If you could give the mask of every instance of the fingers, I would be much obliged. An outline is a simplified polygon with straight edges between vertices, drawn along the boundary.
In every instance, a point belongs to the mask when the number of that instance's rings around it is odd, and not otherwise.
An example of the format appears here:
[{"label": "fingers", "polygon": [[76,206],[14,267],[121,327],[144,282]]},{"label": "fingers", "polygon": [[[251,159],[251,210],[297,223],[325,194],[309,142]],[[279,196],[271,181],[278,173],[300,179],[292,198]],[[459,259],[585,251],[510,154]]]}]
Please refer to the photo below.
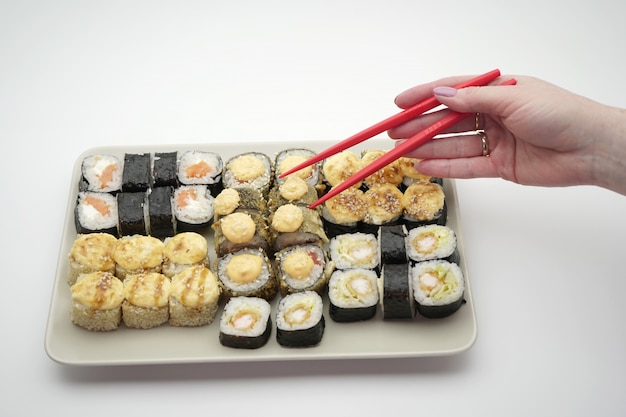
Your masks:
[{"label": "fingers", "polygon": [[425,175],[429,175],[434,177],[463,179],[476,178],[491,178],[499,176],[493,163],[491,158],[477,156],[477,157],[454,159],[433,159],[420,161],[417,166],[417,170]]},{"label": "fingers", "polygon": [[[480,135],[474,134],[464,134],[466,135],[446,136],[428,142],[414,150],[406,154],[406,156],[421,159],[445,159],[468,158],[483,155],[483,143]],[[405,141],[399,140],[396,146]]]},{"label": "fingers", "polygon": [[394,103],[399,107],[403,109],[410,107],[423,100],[433,95],[433,89],[438,86],[454,86],[475,76],[452,76],[433,81],[413,87],[401,93],[395,98]]}]

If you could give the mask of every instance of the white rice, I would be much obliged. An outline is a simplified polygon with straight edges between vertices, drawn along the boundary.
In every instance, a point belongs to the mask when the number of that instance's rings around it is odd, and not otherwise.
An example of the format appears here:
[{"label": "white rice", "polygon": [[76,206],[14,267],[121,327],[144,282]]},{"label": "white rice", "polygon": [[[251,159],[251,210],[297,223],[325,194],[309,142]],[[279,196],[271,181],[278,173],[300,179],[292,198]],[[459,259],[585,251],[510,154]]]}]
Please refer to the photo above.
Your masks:
[{"label": "white rice", "polygon": [[[272,163],[268,156],[264,154],[256,152],[249,152],[240,154],[228,160],[225,165],[223,180],[224,188],[248,187],[260,190],[264,192],[269,188],[272,178]],[[243,182],[237,180],[230,169],[230,165],[240,156],[252,156],[258,158],[263,163],[264,169],[263,174],[249,181]]]},{"label": "white rice", "polygon": [[[218,183],[221,179],[221,175],[223,167],[222,160],[218,154],[213,152],[197,151],[185,151],[180,157],[178,163],[178,178],[181,184],[190,185],[195,185],[202,184],[209,185]],[[187,167],[204,162],[211,167],[211,171],[204,176],[200,177],[189,177],[186,172]]]},{"label": "white rice", "polygon": [[[315,263],[308,277],[302,278],[293,277],[284,271],[284,268],[282,271],[282,278],[289,288],[297,291],[313,287],[315,283],[324,278],[324,274],[325,264],[319,264]],[[292,253],[296,251],[304,251],[308,253],[312,251],[317,254],[317,258],[323,261],[324,257],[323,250],[315,245],[304,245],[302,246],[297,246],[292,249],[285,252],[281,257],[280,262]],[[282,270],[282,263],[280,266]]]},{"label": "white rice", "polygon": [[373,270],[357,268],[346,270],[338,270],[334,271],[330,278],[328,292],[330,302],[337,307],[346,308],[353,308],[370,307],[377,304],[379,299],[378,288],[378,279],[377,275]]},{"label": "white rice", "polygon": [[[88,230],[105,230],[118,227],[118,213],[116,196],[106,193],[80,192],[78,195],[78,200],[76,214],[79,224],[84,228]],[[101,199],[108,205],[109,209],[108,215],[103,215],[91,205],[86,202],[87,196],[92,196]]]},{"label": "white rice", "polygon": [[[294,293],[283,297],[278,304],[276,320],[276,324],[278,329],[290,331],[301,330],[312,328],[322,320],[323,312],[323,302],[321,296],[317,293],[313,291],[302,291],[304,292]],[[285,317],[286,313],[290,314],[292,319],[290,320]],[[301,305],[301,308],[296,307]]]},{"label": "white rice", "polygon": [[[123,165],[119,158],[111,155],[92,155],[86,157],[83,161],[81,166],[83,178],[85,179],[88,185],[87,188],[88,191],[106,192],[112,192],[120,190],[121,188],[123,172]],[[100,177],[108,166],[114,164],[116,168],[113,173],[111,182],[103,186]]]},{"label": "white rice", "polygon": [[[254,248],[244,249],[233,253],[230,253],[220,258],[217,265],[217,273],[219,281],[230,291],[234,293],[238,293],[249,294],[264,287],[272,276],[270,272],[269,266],[263,253],[262,249]],[[253,282],[238,283],[231,280],[226,272],[226,267],[232,258],[241,254],[252,254],[261,257],[263,260],[259,276]]]},{"label": "white rice", "polygon": [[374,269],[378,266],[380,258],[378,240],[376,235],[357,232],[358,233],[349,233],[338,235],[331,239],[329,243],[329,247],[330,257],[337,269],[362,268]]},{"label": "white rice", "polygon": [[446,226],[442,226],[433,224],[414,228],[410,230],[406,240],[407,253],[409,258],[415,261],[421,261],[445,258],[453,254],[456,248],[457,242],[454,230]]},{"label": "white rice", "polygon": [[[177,219],[190,224],[203,224],[212,220],[214,212],[214,198],[210,193],[206,185],[188,185],[186,186],[181,186],[176,189],[174,195],[174,212]],[[180,207],[178,203],[178,198],[180,193],[184,192],[188,189],[192,189],[195,190],[196,200],[187,200],[187,205],[184,207]]]},{"label": "white rice", "polygon": [[267,327],[271,312],[271,306],[267,301],[261,298],[253,297],[234,297],[229,300],[225,306],[220,321],[220,332],[229,335],[247,337],[256,337],[262,335],[265,331]]},{"label": "white rice", "polygon": [[[417,263],[411,270],[411,275],[414,297],[417,302],[421,305],[428,306],[436,306],[449,304],[457,300],[462,297],[465,289],[463,273],[460,267],[456,264],[441,260],[434,260]],[[435,277],[438,275],[436,271],[445,272],[446,282],[441,285],[447,285],[449,289],[446,295],[440,297],[435,295],[436,291],[429,292],[423,289],[424,284],[435,283]]]}]

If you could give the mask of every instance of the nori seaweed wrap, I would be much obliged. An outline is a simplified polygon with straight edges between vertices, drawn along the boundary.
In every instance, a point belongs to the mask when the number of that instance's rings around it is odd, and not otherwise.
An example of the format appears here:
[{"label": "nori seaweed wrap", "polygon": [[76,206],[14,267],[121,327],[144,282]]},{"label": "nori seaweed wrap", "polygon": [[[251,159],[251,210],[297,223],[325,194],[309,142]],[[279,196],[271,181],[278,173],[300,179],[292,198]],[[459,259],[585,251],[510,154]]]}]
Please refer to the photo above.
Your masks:
[{"label": "nori seaweed wrap", "polygon": [[375,271],[367,269],[357,268],[345,270],[338,270],[334,271],[330,278],[328,287],[329,305],[329,314],[332,320],[338,322],[350,322],[368,320],[375,316],[379,299],[378,292],[378,277]]},{"label": "nori seaweed wrap", "polygon": [[142,192],[122,192],[117,194],[118,215],[119,225],[119,232],[120,236],[128,236],[137,234],[142,235],[147,235],[147,227],[145,209],[146,201],[146,191]]},{"label": "nori seaweed wrap", "polygon": [[148,206],[149,228],[149,234],[153,236],[161,238],[172,236],[176,233],[175,224],[175,218],[173,212],[172,202],[173,196],[173,188],[168,186],[152,188],[148,194]]},{"label": "nori seaweed wrap", "polygon": [[380,253],[381,255],[381,264],[405,263],[407,262],[406,241],[407,231],[405,225],[394,225],[392,226],[381,226],[378,233]]},{"label": "nori seaweed wrap", "polygon": [[177,151],[172,152],[158,152],[154,154],[152,165],[152,187],[158,187],[170,186],[174,187],[177,186]]},{"label": "nori seaweed wrap", "polygon": [[417,311],[423,316],[427,318],[441,318],[449,316],[458,310],[464,302],[463,294],[464,296],[465,284],[463,274],[461,268],[456,264],[441,260],[435,260],[417,263],[411,270],[411,277],[414,296],[417,306]]},{"label": "nori seaweed wrap", "polygon": [[278,305],[276,319],[277,333],[276,337],[277,341],[281,346],[293,348],[303,348],[318,345],[322,340],[325,327],[325,321],[323,313],[323,302],[321,297],[318,293],[311,291],[305,291],[288,295],[281,299]]},{"label": "nori seaweed wrap", "polygon": [[250,297],[236,297],[230,299],[225,306],[220,321],[219,341],[223,346],[242,349],[257,349],[265,345],[269,339],[272,329],[271,308],[268,302],[262,298]]},{"label": "nori seaweed wrap", "polygon": [[410,268],[407,263],[402,263],[398,264],[384,264],[381,271],[381,277],[383,284],[382,305],[383,319],[409,319],[415,317],[415,301],[411,286],[411,282],[409,274]]},{"label": "nori seaweed wrap", "polygon": [[136,154],[126,153],[124,157],[124,162],[122,182],[122,192],[136,192],[148,190],[151,184],[151,159],[149,153],[138,153]]}]

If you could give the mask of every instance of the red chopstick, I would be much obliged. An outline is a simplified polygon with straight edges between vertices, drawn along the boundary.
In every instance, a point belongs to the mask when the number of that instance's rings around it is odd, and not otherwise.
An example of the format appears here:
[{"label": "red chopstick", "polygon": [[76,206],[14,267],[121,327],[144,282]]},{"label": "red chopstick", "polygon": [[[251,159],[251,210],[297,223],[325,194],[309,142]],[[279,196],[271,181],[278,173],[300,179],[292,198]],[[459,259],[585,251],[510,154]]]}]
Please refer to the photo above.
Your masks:
[{"label": "red chopstick", "polygon": [[[401,157],[408,152],[422,145],[433,138],[433,137],[467,117],[474,113],[460,113],[454,112],[445,116],[439,120],[405,141],[357,172],[341,183],[334,187],[327,193],[308,207],[313,208],[321,204],[364,179],[395,160]],[[516,79],[511,79],[499,84],[500,86],[509,85],[516,85]]]},{"label": "red chopstick", "polygon": [[[318,162],[368,139],[393,127],[398,126],[421,115],[423,113],[436,107],[440,104],[433,95],[415,105],[396,114],[370,127],[365,129],[319,153],[298,165],[281,174],[280,178],[284,177]],[[473,86],[485,85],[500,76],[500,69],[493,70],[457,85],[454,87],[457,89]]]}]

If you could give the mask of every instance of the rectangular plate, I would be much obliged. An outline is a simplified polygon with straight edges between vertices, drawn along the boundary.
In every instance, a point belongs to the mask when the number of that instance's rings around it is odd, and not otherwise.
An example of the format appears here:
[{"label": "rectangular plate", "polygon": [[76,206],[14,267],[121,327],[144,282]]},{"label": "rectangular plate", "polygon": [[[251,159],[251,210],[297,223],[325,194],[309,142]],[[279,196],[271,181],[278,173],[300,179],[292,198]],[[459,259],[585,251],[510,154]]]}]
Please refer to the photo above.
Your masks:
[{"label": "rectangular plate", "polygon": [[[448,206],[448,224],[457,234],[462,269],[466,280],[465,304],[449,318],[428,320],[418,317],[412,320],[383,320],[380,307],[374,319],[355,323],[336,323],[329,318],[327,305],[325,309],[326,327],[322,342],[315,347],[294,349],[280,346],[275,340],[275,326],[268,344],[256,350],[248,350],[223,347],[218,340],[220,310],[214,322],[207,326],[195,328],[181,328],[167,325],[147,330],[130,329],[123,326],[112,332],[91,332],[74,325],[70,319],[70,292],[66,277],[68,269],[68,255],[76,235],[73,213],[78,189],[81,160],[89,154],[111,154],[123,158],[124,153],[207,150],[219,153],[224,160],[245,151],[260,151],[272,157],[281,150],[292,147],[306,147],[316,151],[324,149],[335,142],[320,141],[301,144],[281,142],[232,143],[114,147],[93,148],[83,153],[76,161],[73,172],[55,278],[45,338],[45,349],[50,358],[60,363],[74,365],[116,365],[300,360],[415,357],[452,355],[460,353],[472,347],[477,335],[477,326],[464,248],[456,189],[453,180],[443,180]],[[385,149],[389,147],[389,140],[375,139],[367,142],[368,149]],[[206,235],[209,242],[212,263],[215,259],[211,233]],[[364,146],[350,149],[359,153]]]}]

